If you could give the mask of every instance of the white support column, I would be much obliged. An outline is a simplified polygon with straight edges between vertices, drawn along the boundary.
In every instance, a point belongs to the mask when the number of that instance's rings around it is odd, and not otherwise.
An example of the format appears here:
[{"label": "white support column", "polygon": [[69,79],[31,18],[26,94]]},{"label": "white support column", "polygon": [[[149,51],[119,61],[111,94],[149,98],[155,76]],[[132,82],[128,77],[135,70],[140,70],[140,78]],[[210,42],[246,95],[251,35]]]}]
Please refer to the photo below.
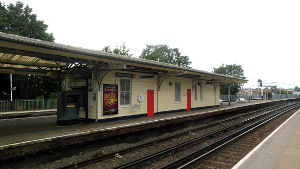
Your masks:
[{"label": "white support column", "polygon": [[12,73],[10,73],[10,94],[11,92],[10,97],[11,95],[10,99],[11,98],[10,100],[12,103],[13,99],[13,94],[12,96],[13,92],[13,88],[12,85],[13,87],[12,82]]},{"label": "white support column", "polygon": [[93,78],[95,89],[96,87],[95,91],[96,89],[96,118],[95,122],[98,122],[99,106],[98,102],[99,100],[98,96],[99,94],[98,95],[99,90],[98,79],[99,81],[98,76],[98,71],[96,70],[93,75],[95,75],[93,77],[95,78]]},{"label": "white support column", "polygon": [[14,110],[13,109],[13,91],[12,78],[12,73],[10,73],[10,111]]}]

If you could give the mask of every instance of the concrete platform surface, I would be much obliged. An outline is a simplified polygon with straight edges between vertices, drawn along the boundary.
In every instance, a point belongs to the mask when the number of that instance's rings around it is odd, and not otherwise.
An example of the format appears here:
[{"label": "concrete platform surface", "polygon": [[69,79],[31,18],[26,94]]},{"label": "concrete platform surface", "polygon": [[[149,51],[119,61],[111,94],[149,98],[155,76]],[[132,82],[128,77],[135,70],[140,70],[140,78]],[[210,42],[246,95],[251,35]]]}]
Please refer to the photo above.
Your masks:
[{"label": "concrete platform surface", "polygon": [[58,110],[54,109],[47,109],[45,110],[37,110],[21,111],[14,111],[4,112],[0,112],[0,120],[5,119],[21,118],[28,117],[46,116],[56,115],[56,111]]},{"label": "concrete platform surface", "polygon": [[55,109],[47,109],[43,110],[34,110],[20,111],[14,111],[0,112],[0,114],[23,114],[35,112],[45,112],[54,111],[58,111]]},{"label": "concrete platform surface", "polygon": [[61,136],[70,135],[78,133],[88,132],[94,130],[105,130],[113,128],[122,127],[129,125],[148,123],[156,122],[157,120],[161,120],[173,118],[180,117],[184,115],[191,116],[196,113],[196,114],[211,113],[216,111],[225,110],[251,105],[259,104],[265,102],[259,101],[253,101],[249,103],[239,103],[235,102],[228,106],[228,103],[222,106],[213,108],[209,108],[200,110],[194,110],[189,112],[183,111],[185,112],[172,113],[157,115],[153,117],[144,117],[131,119],[100,123],[96,123],[90,122],[89,124],[81,123],[76,125],[62,126],[58,126],[56,123],[56,116],[30,117],[26,118],[10,119],[6,119],[0,120],[0,130],[1,128],[0,137],[0,150],[4,147],[13,144],[18,144],[32,141]]},{"label": "concrete platform surface", "polygon": [[300,110],[299,110],[281,125],[273,132],[261,143],[257,146],[242,159],[238,164],[233,167],[235,169],[278,169],[276,168],[285,169],[300,169]]}]

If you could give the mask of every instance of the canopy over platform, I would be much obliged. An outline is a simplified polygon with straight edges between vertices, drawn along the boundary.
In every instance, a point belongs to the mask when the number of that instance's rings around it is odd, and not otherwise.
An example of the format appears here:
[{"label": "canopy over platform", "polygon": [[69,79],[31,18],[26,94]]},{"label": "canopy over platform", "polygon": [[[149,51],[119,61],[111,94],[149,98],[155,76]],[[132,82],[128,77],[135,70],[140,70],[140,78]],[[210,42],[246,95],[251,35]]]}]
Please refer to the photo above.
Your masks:
[{"label": "canopy over platform", "polygon": [[154,74],[161,76],[175,76],[194,79],[219,82],[220,83],[245,83],[246,80],[237,78],[230,76],[217,74],[205,71],[198,70],[155,61],[132,57],[123,56],[104,52],[76,47],[44,41],[0,32],[0,73],[27,74],[32,74],[44,76],[62,77],[68,75],[75,75],[93,71],[106,71],[112,68],[114,64],[119,66],[118,70]]}]

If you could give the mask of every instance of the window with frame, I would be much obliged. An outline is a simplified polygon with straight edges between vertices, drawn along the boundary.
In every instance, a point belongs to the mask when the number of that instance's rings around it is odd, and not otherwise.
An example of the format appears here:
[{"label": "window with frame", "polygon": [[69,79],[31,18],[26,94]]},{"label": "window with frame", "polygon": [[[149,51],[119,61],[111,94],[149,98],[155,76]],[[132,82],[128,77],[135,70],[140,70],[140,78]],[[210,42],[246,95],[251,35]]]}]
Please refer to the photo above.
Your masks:
[{"label": "window with frame", "polygon": [[195,100],[196,102],[197,100],[197,85],[195,85],[194,88],[195,96],[194,94]]},{"label": "window with frame", "polygon": [[181,84],[179,83],[175,83],[175,102],[180,102],[181,100]]},{"label": "window with frame", "polygon": [[131,103],[131,79],[120,79],[120,105],[130,105]]}]

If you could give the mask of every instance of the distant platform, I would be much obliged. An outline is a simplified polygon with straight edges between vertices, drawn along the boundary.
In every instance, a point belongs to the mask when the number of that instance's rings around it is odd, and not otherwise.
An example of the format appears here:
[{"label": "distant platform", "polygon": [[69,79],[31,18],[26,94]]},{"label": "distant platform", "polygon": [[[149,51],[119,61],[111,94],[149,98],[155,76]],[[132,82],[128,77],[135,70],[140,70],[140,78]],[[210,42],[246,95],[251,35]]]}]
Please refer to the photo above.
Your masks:
[{"label": "distant platform", "polygon": [[48,109],[44,110],[37,110],[21,111],[14,111],[4,112],[0,112],[0,120],[2,119],[6,119],[19,118],[30,117],[43,116],[56,115],[56,111],[58,111],[55,109]]}]

